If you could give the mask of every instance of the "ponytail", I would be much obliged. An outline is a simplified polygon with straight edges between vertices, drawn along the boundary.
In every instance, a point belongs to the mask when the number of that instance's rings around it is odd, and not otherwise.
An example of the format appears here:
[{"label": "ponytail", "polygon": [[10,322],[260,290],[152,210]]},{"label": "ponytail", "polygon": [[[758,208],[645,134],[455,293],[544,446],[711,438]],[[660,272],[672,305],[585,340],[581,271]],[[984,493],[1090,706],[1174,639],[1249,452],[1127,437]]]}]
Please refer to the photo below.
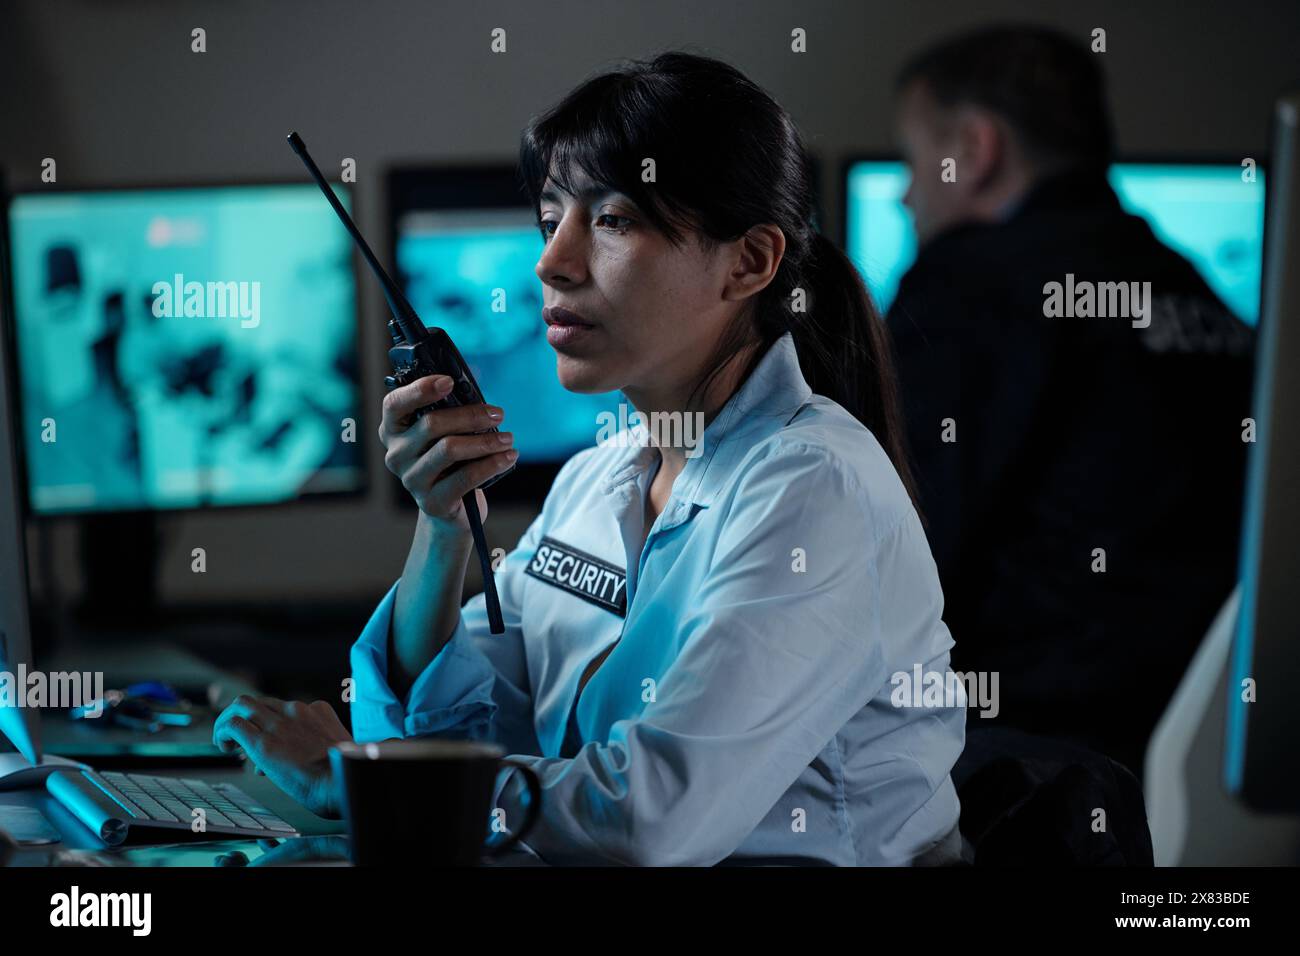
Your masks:
[{"label": "ponytail", "polygon": [[869,429],[885,451],[919,513],[919,501],[908,461],[897,379],[888,329],[876,311],[858,269],[832,241],[808,227],[792,244],[803,249],[799,266],[787,257],[779,267],[776,277],[759,296],[751,318],[742,313],[722,336],[692,396],[692,401],[747,345],[758,342],[738,380],[746,381],[771,346],[787,331],[792,334],[802,374],[813,392],[835,401]]},{"label": "ponytail", "polygon": [[813,392],[837,402],[869,429],[886,452],[915,505],[917,497],[907,457],[901,405],[888,328],[876,311],[859,271],[837,245],[819,232],[812,239],[811,255],[802,272],[810,308],[805,312],[792,314],[791,329],[803,374]]}]

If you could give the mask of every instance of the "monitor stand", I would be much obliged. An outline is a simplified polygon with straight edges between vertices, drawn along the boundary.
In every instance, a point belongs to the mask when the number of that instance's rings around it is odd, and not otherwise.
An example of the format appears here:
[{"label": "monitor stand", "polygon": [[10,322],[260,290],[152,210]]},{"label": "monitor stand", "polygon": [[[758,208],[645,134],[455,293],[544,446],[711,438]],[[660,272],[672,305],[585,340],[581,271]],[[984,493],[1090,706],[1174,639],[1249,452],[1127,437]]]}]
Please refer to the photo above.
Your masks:
[{"label": "monitor stand", "polygon": [[57,770],[66,769],[85,770],[90,768],[85,764],[73,760],[51,755],[45,755],[40,764],[33,764],[20,753],[0,753],[0,791],[37,788],[43,785],[46,777]]}]

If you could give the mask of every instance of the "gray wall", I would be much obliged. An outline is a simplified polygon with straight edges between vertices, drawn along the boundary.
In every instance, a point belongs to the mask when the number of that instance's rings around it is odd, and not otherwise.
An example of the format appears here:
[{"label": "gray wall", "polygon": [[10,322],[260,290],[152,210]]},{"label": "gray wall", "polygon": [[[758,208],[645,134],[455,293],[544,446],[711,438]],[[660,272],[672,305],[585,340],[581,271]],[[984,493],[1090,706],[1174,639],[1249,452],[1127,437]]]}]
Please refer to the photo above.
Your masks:
[{"label": "gray wall", "polygon": [[[1264,156],[1270,99],[1284,88],[1300,86],[1300,5],[1293,0],[1241,3],[964,0],[877,3],[682,0],[434,3],[402,2],[200,2],[193,0],[54,0],[6,3],[0,16],[0,163],[19,187],[36,183],[42,157],[56,157],[62,185],[302,176],[302,169],[282,141],[287,129],[299,128],[321,159],[348,156],[358,159],[360,225],[373,238],[383,236],[379,203],[383,169],[405,160],[513,159],[522,125],[590,73],[618,58],[685,46],[728,59],[768,89],[791,111],[825,164],[827,227],[839,230],[837,167],[847,152],[891,148],[890,78],[904,57],[919,45],[965,26],[1010,18],[1047,22],[1084,37],[1097,25],[1108,30],[1107,68],[1121,151]],[[373,429],[384,369],[381,301],[368,283],[362,316],[376,331],[365,340],[373,492],[367,500],[169,519],[163,593],[170,598],[303,600],[313,596],[374,595],[400,572],[413,519],[393,506]],[[530,515],[498,507],[488,529],[496,544],[511,545]],[[69,525],[54,528],[55,554],[72,588],[76,587]],[[195,545],[208,549],[208,574],[190,574],[188,554]],[[197,25],[207,29],[208,53],[189,53],[189,31]],[[508,30],[508,53],[490,54],[489,30]],[[790,29],[807,29],[808,53],[789,52]]]}]

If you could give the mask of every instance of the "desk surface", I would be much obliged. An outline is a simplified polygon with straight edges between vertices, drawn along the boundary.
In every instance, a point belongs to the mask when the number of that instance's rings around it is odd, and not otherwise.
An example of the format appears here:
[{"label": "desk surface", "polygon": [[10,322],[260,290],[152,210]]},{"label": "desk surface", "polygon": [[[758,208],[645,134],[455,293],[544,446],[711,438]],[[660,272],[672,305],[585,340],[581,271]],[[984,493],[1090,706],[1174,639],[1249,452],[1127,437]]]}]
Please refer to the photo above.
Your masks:
[{"label": "desk surface", "polygon": [[[234,784],[293,826],[304,836],[279,842],[233,837],[191,838],[183,842],[141,843],[139,836],[120,847],[108,848],[43,788],[0,792],[0,805],[34,806],[63,837],[59,844],[21,847],[9,861],[9,866],[87,866],[208,867],[243,863],[235,854],[243,854],[244,865],[342,865],[346,851],[345,823],[320,818],[287,796],[249,764],[181,763],[177,757],[133,761],[127,754],[142,747],[153,758],[165,756],[169,742],[183,752],[188,744],[211,740],[211,725],[168,729],[150,736],[110,727],[94,727],[48,715],[42,722],[42,736],[49,752],[69,754],[96,768]],[[120,687],[143,679],[160,680],[178,687],[219,682],[224,703],[241,693],[256,693],[254,688],[183,649],[164,644],[120,645],[85,648],[57,655],[51,669],[84,670],[88,668],[104,672],[106,687]],[[536,855],[517,849],[489,862],[498,866],[543,866]],[[177,835],[151,831],[150,837],[177,842]]]},{"label": "desk surface", "polygon": [[[51,865],[73,862],[78,854],[57,858],[62,851],[81,851],[92,855],[101,865],[214,866],[213,858],[232,849],[242,849],[250,859],[262,855],[269,847],[259,848],[259,841],[240,838],[215,836],[207,840],[170,845],[146,844],[131,840],[124,846],[108,848],[43,788],[0,792],[0,804],[36,807],[62,836],[62,843],[36,847],[23,847],[10,865]],[[322,819],[295,802],[264,777],[256,774],[251,767],[160,767],[150,766],[129,767],[126,771],[168,776],[180,776],[212,782],[233,783],[309,837],[340,836],[345,830],[343,822]],[[177,837],[168,835],[160,839],[174,841]]]},{"label": "desk surface", "polygon": [[[113,727],[92,727],[85,721],[69,721],[65,715],[46,714],[41,726],[44,749],[50,753],[70,755],[96,768],[234,784],[311,838],[343,834],[343,822],[323,820],[295,802],[248,764],[212,763],[211,717],[188,728],[167,728],[154,735]],[[256,840],[216,837],[209,841],[150,847],[132,840],[128,846],[108,848],[42,787],[25,790],[0,792],[0,804],[36,807],[62,836],[61,844],[21,848],[12,864],[47,865],[73,861],[78,851],[93,854],[94,861],[106,865],[213,865],[212,857],[240,845],[251,859],[264,853]],[[91,669],[104,672],[105,687],[121,687],[142,679],[159,680],[177,687],[220,685],[223,703],[242,693],[256,692],[249,684],[225,673],[183,649],[169,645],[152,643],[82,648],[61,652],[50,663],[53,670]],[[202,755],[199,761],[186,762],[185,753]],[[74,851],[73,855],[56,858],[65,851]],[[161,838],[176,841],[176,835]]]}]

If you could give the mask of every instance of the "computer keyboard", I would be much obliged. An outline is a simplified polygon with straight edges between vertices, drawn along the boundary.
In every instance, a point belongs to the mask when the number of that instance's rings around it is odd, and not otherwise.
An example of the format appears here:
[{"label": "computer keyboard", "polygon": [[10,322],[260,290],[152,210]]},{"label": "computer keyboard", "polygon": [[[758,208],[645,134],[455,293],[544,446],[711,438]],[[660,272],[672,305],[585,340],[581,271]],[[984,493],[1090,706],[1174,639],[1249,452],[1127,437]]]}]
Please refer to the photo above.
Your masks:
[{"label": "computer keyboard", "polygon": [[60,771],[47,780],[47,787],[55,797],[72,811],[108,844],[121,843],[132,826],[232,835],[282,838],[300,835],[296,829],[235,786],[224,783],[209,784],[197,779],[83,770],[75,772]]}]

